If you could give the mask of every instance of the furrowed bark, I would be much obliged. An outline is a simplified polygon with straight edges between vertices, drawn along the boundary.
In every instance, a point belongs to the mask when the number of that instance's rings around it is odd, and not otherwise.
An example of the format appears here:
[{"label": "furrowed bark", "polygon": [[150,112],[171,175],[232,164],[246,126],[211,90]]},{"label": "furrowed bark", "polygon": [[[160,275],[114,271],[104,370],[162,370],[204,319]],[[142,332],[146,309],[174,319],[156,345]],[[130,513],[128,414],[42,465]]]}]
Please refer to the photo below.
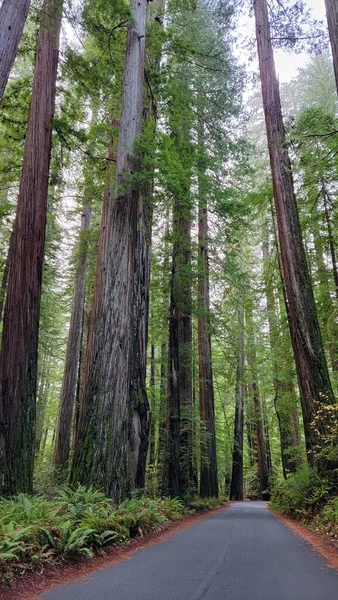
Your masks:
[{"label": "furrowed bark", "polygon": [[31,0],[3,0],[0,9],[0,103],[1,103],[10,73],[16,57],[31,2]]},{"label": "furrowed bark", "polygon": [[191,262],[191,238],[190,193],[188,198],[174,203],[173,230],[174,238],[171,289],[169,332],[169,363],[168,392],[170,400],[169,433],[169,494],[174,497],[183,495],[192,487],[193,477],[192,444],[192,361],[191,280],[187,272],[190,268]]},{"label": "furrowed bark", "polygon": [[10,264],[11,258],[12,242],[13,238],[13,234],[11,234],[8,250],[2,280],[1,284],[0,299],[0,322],[1,324],[3,313],[3,309],[4,307],[7,288],[9,273]]},{"label": "furrowed bark", "polygon": [[199,366],[199,399],[201,426],[201,457],[200,480],[200,497],[217,497],[219,492],[218,487],[217,457],[216,446],[215,419],[214,394],[212,360],[211,338],[209,278],[208,231],[208,210],[205,186],[204,143],[203,123],[200,119],[199,126],[199,141],[201,154],[198,174],[199,192],[199,212],[198,235],[199,250],[198,289],[199,314],[198,321],[198,344]]},{"label": "furrowed bark", "polygon": [[52,123],[54,114],[62,7],[62,0],[45,0],[42,8],[34,73],[33,88],[26,139],[15,223],[6,301],[5,305],[0,364],[1,392],[0,420],[1,444],[1,477],[0,486],[4,494],[14,494],[18,492],[32,493],[36,410],[37,361],[42,272],[44,257],[49,170],[52,140]]},{"label": "furrowed bark", "polygon": [[250,379],[249,390],[252,396],[254,406],[256,435],[257,443],[257,457],[260,495],[262,500],[268,500],[270,496],[268,491],[269,483],[269,474],[267,452],[264,428],[263,413],[256,371],[256,366],[257,362],[253,329],[253,308],[250,300],[247,304],[247,316],[246,321],[247,325],[250,329],[251,339],[248,345],[247,356],[248,364],[250,371]]},{"label": "furrowed bark", "polygon": [[319,405],[331,405],[335,402],[328,371],[316,309],[313,291],[305,253],[294,190],[291,164],[286,145],[285,134],[278,83],[275,68],[266,0],[254,0],[254,7],[256,22],[256,32],[262,91],[274,194],[282,262],[288,306],[290,329],[301,399],[308,459],[314,466],[317,462],[317,450],[322,448],[323,437],[326,427],[325,421],[321,421],[318,428],[313,427],[313,421],[316,416]]},{"label": "furrowed bark", "polygon": [[56,430],[56,440],[53,458],[53,464],[56,469],[64,470],[68,467],[73,419],[73,414],[79,371],[79,364],[81,347],[83,322],[85,301],[86,279],[86,273],[88,258],[88,242],[86,235],[90,227],[91,219],[91,201],[84,204],[81,221],[80,236],[80,249],[75,279],[75,284],[71,315],[65,366],[61,394],[58,420]]},{"label": "furrowed bark", "polygon": [[[191,268],[191,239],[192,201],[190,188],[192,168],[191,143],[191,124],[190,92],[183,69],[177,80],[172,103],[174,114],[170,116],[171,138],[182,163],[184,172],[179,186],[175,186],[173,212],[173,245],[170,293],[169,342],[168,391],[169,411],[169,446],[167,451],[169,492],[172,497],[182,496],[195,487],[196,481],[193,463],[193,450],[192,446],[193,434],[192,344],[192,291]],[[177,99],[180,107],[180,115],[177,114]],[[186,106],[183,107],[182,98],[186,98]]]},{"label": "furrowed bark", "polygon": [[130,0],[130,6],[133,17],[128,26],[123,92],[116,171],[116,186],[111,196],[107,198],[107,206],[102,220],[95,293],[88,344],[87,361],[79,427],[79,438],[81,442],[75,449],[71,475],[71,482],[79,481],[100,488],[117,502],[126,498],[130,488],[130,472],[128,468],[132,372],[134,344],[134,294],[137,235],[137,219],[140,202],[138,183],[133,180],[139,169],[139,159],[134,153],[135,143],[142,130],[143,96],[145,49],[145,31],[147,4],[146,0]]},{"label": "furrowed bark", "polygon": [[149,464],[154,466],[155,462],[156,436],[156,401],[155,378],[155,348],[153,344],[151,346],[150,369],[150,378],[149,385],[150,389],[151,411],[150,424],[149,447]]},{"label": "furrowed bark", "polygon": [[[279,322],[278,311],[278,298],[274,292],[273,284],[269,279],[270,251],[267,231],[265,230],[263,244],[263,273],[267,306],[270,344],[272,356],[274,376],[273,383],[275,395],[274,403],[278,421],[280,437],[283,474],[286,479],[287,474],[296,472],[300,465],[300,438],[297,399],[293,381],[293,371],[291,362],[291,346],[290,341],[286,339]],[[289,359],[277,360],[281,356],[286,357],[289,352]],[[276,251],[280,252],[277,246]]]},{"label": "furrowed bark", "polygon": [[[129,436],[129,464],[131,487],[144,488],[146,465],[149,441],[150,419],[150,410],[146,386],[146,373],[149,311],[149,297],[153,211],[154,175],[143,184],[139,199],[137,215],[137,241],[134,292],[134,346],[132,372],[132,389],[131,426]],[[144,120],[148,127],[152,127],[155,134],[157,117],[156,90],[149,90],[148,74],[155,75],[159,73],[162,47],[157,47],[153,55],[147,44],[146,53],[146,64],[147,80],[144,91],[144,105],[143,110]],[[148,7],[147,20],[147,37],[151,40],[153,35],[157,33],[159,25],[155,18],[164,11],[164,0],[152,0]]]}]

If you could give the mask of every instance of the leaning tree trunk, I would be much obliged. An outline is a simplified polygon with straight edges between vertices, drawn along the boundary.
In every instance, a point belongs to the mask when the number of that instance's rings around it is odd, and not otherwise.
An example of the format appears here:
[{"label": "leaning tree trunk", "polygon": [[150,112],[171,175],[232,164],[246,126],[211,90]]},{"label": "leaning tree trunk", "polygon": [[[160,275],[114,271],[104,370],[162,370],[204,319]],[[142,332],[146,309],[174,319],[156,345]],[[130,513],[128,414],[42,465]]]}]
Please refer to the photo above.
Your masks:
[{"label": "leaning tree trunk", "polygon": [[13,242],[4,317],[0,363],[1,393],[1,406],[2,468],[1,485],[3,493],[32,492],[35,430],[38,345],[41,287],[44,254],[49,170],[52,141],[52,123],[54,114],[62,7],[61,0],[45,0],[42,8],[34,74],[32,98],[30,108],[19,194],[13,234]]},{"label": "leaning tree trunk", "polygon": [[79,364],[81,348],[83,322],[85,301],[86,279],[86,275],[88,256],[88,241],[87,234],[90,227],[91,219],[91,202],[87,201],[84,205],[82,215],[80,233],[80,242],[79,255],[75,278],[75,285],[73,299],[65,365],[61,394],[58,420],[56,430],[56,440],[53,458],[53,464],[56,469],[64,470],[68,467],[73,419],[73,414],[79,371]]},{"label": "leaning tree trunk", "polygon": [[326,12],[331,46],[333,58],[333,62],[336,82],[337,94],[338,92],[338,5],[336,0],[325,0]]},{"label": "leaning tree trunk", "polygon": [[88,344],[86,373],[82,401],[79,429],[80,444],[76,446],[72,466],[71,481],[91,484],[101,489],[116,501],[124,500],[131,486],[128,467],[132,372],[134,345],[134,300],[135,266],[137,238],[137,216],[139,205],[139,191],[135,176],[139,170],[139,160],[134,148],[136,141],[142,130],[144,71],[145,51],[145,30],[147,6],[147,0],[129,0],[132,16],[128,24],[127,42],[122,103],[116,171],[116,186],[111,198],[107,197],[107,209],[102,220],[95,293]]},{"label": "leaning tree trunk", "polygon": [[322,447],[324,433],[326,428],[325,419],[321,420],[317,428],[313,427],[313,421],[320,405],[332,405],[335,401],[329,376],[316,309],[313,291],[306,259],[294,190],[291,164],[287,150],[278,83],[275,68],[266,0],[254,0],[254,7],[256,22],[256,31],[263,101],[269,150],[282,262],[289,313],[290,330],[301,398],[306,442],[309,463],[317,464],[317,450]]},{"label": "leaning tree trunk", "polygon": [[243,500],[244,487],[243,472],[244,419],[244,401],[245,395],[244,372],[244,312],[242,304],[243,300],[240,297],[238,311],[238,330],[237,353],[236,391],[236,401],[234,427],[234,441],[232,463],[232,472],[230,494],[230,500]]},{"label": "leaning tree trunk", "polygon": [[203,124],[200,119],[199,126],[200,161],[198,177],[199,185],[199,215],[198,232],[199,254],[198,285],[198,301],[199,305],[198,332],[199,378],[199,397],[201,428],[201,457],[200,480],[200,497],[217,497],[219,492],[218,487],[218,480],[215,423],[214,392],[212,362],[210,310],[209,281],[208,232],[208,210],[205,185],[206,175],[206,167],[204,159],[204,139]]},{"label": "leaning tree trunk", "polygon": [[0,9],[0,103],[1,103],[11,70],[18,51],[20,41],[22,37],[24,27],[30,6],[31,0],[3,0]]}]

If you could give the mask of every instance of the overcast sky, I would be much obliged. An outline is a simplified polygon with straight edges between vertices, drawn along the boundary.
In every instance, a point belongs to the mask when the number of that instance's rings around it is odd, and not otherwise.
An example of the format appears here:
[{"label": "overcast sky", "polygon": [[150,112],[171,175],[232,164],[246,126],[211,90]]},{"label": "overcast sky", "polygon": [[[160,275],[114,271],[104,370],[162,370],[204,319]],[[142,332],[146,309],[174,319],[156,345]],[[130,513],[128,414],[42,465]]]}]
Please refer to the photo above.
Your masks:
[{"label": "overcast sky", "polygon": [[[306,54],[297,55],[279,51],[275,53],[276,65],[280,82],[286,82],[295,76],[298,68],[304,66],[308,59]],[[311,8],[313,15],[316,19],[324,20],[326,19],[325,6],[324,0],[305,0],[305,3]]]}]

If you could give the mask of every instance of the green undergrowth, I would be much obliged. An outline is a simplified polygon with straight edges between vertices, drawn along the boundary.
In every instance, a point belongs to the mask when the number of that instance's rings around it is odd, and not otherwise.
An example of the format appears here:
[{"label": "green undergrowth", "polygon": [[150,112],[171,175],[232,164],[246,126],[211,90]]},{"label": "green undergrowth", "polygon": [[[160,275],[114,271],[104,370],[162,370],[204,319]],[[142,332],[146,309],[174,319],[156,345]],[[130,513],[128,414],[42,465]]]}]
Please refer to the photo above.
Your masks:
[{"label": "green undergrowth", "polygon": [[322,477],[312,469],[308,467],[305,467],[295,474],[291,475],[286,479],[275,484],[270,504],[272,508],[284,515],[298,520],[308,525],[316,531],[321,532],[328,536],[334,540],[338,539],[338,497],[336,491],[328,480]]},{"label": "green undergrowth", "polygon": [[194,513],[213,509],[220,505],[220,501],[215,499],[193,499],[185,506],[180,500],[167,498],[155,499],[144,497],[127,500],[123,504],[116,506],[100,492],[80,486],[75,489],[63,487],[55,499],[47,499],[42,496],[33,496],[19,495],[13,500],[0,500],[0,583],[8,582],[14,577],[36,568],[40,568],[47,563],[75,559],[84,556],[91,557],[95,554],[102,552],[105,547],[125,543],[132,538],[163,529],[169,522],[177,520]]}]

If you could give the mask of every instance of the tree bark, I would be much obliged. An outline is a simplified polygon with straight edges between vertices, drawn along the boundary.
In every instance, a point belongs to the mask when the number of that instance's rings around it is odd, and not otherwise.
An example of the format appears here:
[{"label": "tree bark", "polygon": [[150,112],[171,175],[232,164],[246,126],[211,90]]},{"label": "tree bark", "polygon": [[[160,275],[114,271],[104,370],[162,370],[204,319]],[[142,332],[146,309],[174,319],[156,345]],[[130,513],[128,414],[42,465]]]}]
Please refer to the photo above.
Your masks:
[{"label": "tree bark", "polygon": [[193,400],[192,377],[192,289],[191,266],[191,239],[192,201],[190,188],[192,171],[191,128],[192,115],[190,90],[186,78],[187,73],[183,68],[177,79],[177,86],[174,91],[171,107],[173,112],[170,116],[171,138],[181,162],[182,170],[179,185],[174,186],[173,225],[173,245],[170,293],[169,342],[168,391],[169,411],[169,447],[167,452],[169,493],[172,497],[183,496],[190,490],[194,488],[196,483],[193,462]]},{"label": "tree bark", "polygon": [[8,250],[5,265],[1,284],[0,299],[0,322],[1,324],[3,313],[3,309],[4,307],[7,288],[9,273],[9,272],[11,257],[13,234],[11,234]]},{"label": "tree bark", "polygon": [[[150,410],[146,386],[146,373],[149,313],[149,298],[153,210],[154,176],[149,180],[144,182],[139,199],[137,215],[137,240],[135,274],[134,291],[134,346],[132,372],[132,390],[131,427],[129,435],[129,464],[131,485],[142,489],[145,485],[145,472],[149,441],[150,419]],[[150,75],[155,76],[159,73],[162,49],[162,45],[155,44],[155,50],[147,45],[145,60],[146,58],[147,85],[144,90],[144,103],[143,112],[144,120],[155,132],[157,123],[157,91],[148,89],[148,79]],[[156,35],[159,26],[156,17],[164,11],[164,0],[153,0],[148,8],[147,19],[147,35],[151,41],[154,31]]]},{"label": "tree bark", "polygon": [[198,302],[199,306],[198,329],[199,381],[199,399],[201,426],[201,457],[200,480],[200,497],[217,497],[219,493],[218,486],[218,479],[215,422],[214,391],[212,361],[210,310],[209,279],[208,230],[208,210],[205,185],[206,174],[204,162],[204,137],[203,124],[200,119],[199,126],[199,134],[200,156],[198,177],[199,191],[199,215],[198,232],[199,254],[198,285]]},{"label": "tree bark", "polygon": [[243,299],[240,297],[238,309],[238,328],[237,351],[236,393],[235,419],[234,422],[234,440],[232,464],[232,472],[230,494],[230,500],[243,500],[244,487],[243,470],[243,456],[244,434],[244,401],[245,395],[244,372],[244,310],[242,305]]},{"label": "tree bark", "polygon": [[330,212],[330,200],[326,188],[324,180],[322,183],[322,192],[324,207],[324,212],[327,229],[330,250],[332,265],[332,271],[333,279],[335,287],[336,298],[338,298],[338,274],[337,259],[336,246],[333,234],[332,227]]},{"label": "tree bark", "polygon": [[266,0],[254,0],[254,7],[256,22],[256,31],[262,91],[276,211],[282,262],[289,313],[290,330],[301,398],[308,459],[311,464],[315,465],[317,461],[316,447],[322,448],[325,423],[321,422],[317,429],[312,426],[319,404],[333,404],[335,400],[332,389],[327,366],[306,257],[302,237],[294,189],[291,164],[286,145],[285,134],[278,83],[276,75]]},{"label": "tree bark", "polygon": [[337,92],[338,94],[338,6],[336,0],[325,0],[326,11],[330,41],[333,59],[334,70],[336,82]]},{"label": "tree bark", "polygon": [[122,105],[116,172],[116,187],[112,198],[107,198],[107,205],[102,222],[94,300],[88,345],[86,372],[79,427],[80,444],[76,447],[72,466],[71,481],[94,485],[102,490],[117,502],[125,498],[131,486],[130,470],[128,466],[131,401],[131,390],[134,344],[134,310],[135,274],[137,235],[137,216],[140,205],[138,184],[133,180],[139,169],[139,160],[134,151],[134,145],[142,129],[145,48],[145,31],[147,4],[146,0],[130,0],[131,13],[133,17],[128,26]]},{"label": "tree bark", "polygon": [[79,371],[79,364],[81,348],[83,320],[84,314],[86,282],[86,274],[88,258],[88,240],[86,235],[90,227],[91,219],[91,201],[84,204],[81,222],[79,256],[77,266],[69,332],[65,366],[63,378],[58,419],[56,430],[56,441],[53,458],[53,464],[56,469],[64,470],[68,467],[73,419],[73,414]]},{"label": "tree bark", "polygon": [[[265,230],[263,237],[263,273],[267,308],[270,344],[272,356],[274,374],[273,383],[275,395],[274,402],[279,427],[282,465],[284,478],[290,473],[295,473],[300,465],[300,435],[296,393],[294,388],[291,349],[290,339],[286,339],[279,322],[277,301],[272,284],[269,280],[269,272],[271,262],[268,234]],[[277,246],[276,251],[280,252]],[[282,278],[282,286],[284,282]]]},{"label": "tree bark", "polygon": [[1,486],[4,494],[13,494],[20,492],[32,493],[36,410],[37,367],[41,285],[44,255],[49,171],[52,141],[52,123],[54,114],[62,7],[62,0],[45,0],[42,8],[34,74],[32,98],[30,108],[19,194],[13,234],[13,245],[4,315],[0,364],[1,392],[1,411],[2,467]]},{"label": "tree bark", "polygon": [[155,377],[155,348],[153,343],[151,346],[150,369],[150,379],[149,383],[150,391],[150,406],[151,410],[150,423],[149,448],[149,464],[154,466],[155,462],[156,452],[155,454],[156,446],[156,400]]},{"label": "tree bark", "polygon": [[334,302],[331,294],[329,282],[331,275],[325,262],[324,253],[323,242],[318,221],[321,215],[320,211],[317,208],[317,214],[312,227],[313,234],[317,275],[319,287],[319,302],[322,308],[321,315],[321,321],[323,329],[327,333],[328,339],[328,346],[332,370],[338,372],[338,367],[337,338],[338,331],[335,312]]},{"label": "tree bark", "polygon": [[250,342],[248,345],[247,354],[248,366],[250,370],[250,379],[249,390],[252,396],[255,414],[255,424],[257,444],[257,457],[259,484],[260,496],[262,500],[268,500],[270,496],[268,492],[269,482],[269,475],[267,451],[264,429],[263,413],[259,391],[258,382],[256,371],[256,365],[257,361],[255,347],[255,342],[253,328],[253,310],[251,300],[247,304],[247,317],[246,321],[247,325],[250,329]]},{"label": "tree bark", "polygon": [[0,103],[1,103],[10,73],[17,54],[24,27],[30,6],[31,0],[3,0],[0,9]]},{"label": "tree bark", "polygon": [[189,273],[191,266],[191,232],[190,189],[186,198],[174,201],[173,232],[174,237],[172,269],[169,331],[169,360],[168,393],[170,402],[169,427],[169,492],[172,497],[182,496],[192,487],[193,477],[192,442],[192,363],[191,278]]}]

